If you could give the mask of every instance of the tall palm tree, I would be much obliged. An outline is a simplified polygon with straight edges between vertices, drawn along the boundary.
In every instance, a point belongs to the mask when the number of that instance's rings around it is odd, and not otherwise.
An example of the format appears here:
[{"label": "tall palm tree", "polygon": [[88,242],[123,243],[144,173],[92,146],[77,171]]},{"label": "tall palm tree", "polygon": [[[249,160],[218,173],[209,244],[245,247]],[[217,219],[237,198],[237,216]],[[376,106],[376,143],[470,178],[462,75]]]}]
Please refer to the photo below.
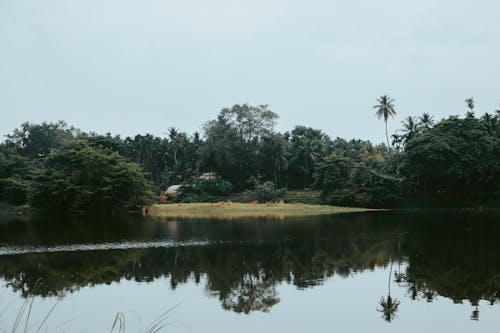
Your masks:
[{"label": "tall palm tree", "polygon": [[389,142],[387,126],[387,121],[389,117],[394,117],[396,114],[394,103],[394,99],[392,99],[387,95],[383,95],[377,99],[378,104],[372,107],[376,110],[376,115],[378,119],[384,117],[385,127],[386,137],[389,154],[391,156],[390,144]]},{"label": "tall palm tree", "polygon": [[180,134],[174,127],[170,127],[168,133],[170,141],[170,144],[173,151],[174,164],[177,165],[179,164],[178,161],[177,155],[179,151],[183,148],[182,143],[180,139]]},{"label": "tall palm tree", "polygon": [[318,144],[318,140],[307,138],[301,138],[302,149],[302,153],[304,158],[304,190],[307,186],[307,178],[311,173],[311,169],[313,168],[316,161],[318,157],[317,148]]}]

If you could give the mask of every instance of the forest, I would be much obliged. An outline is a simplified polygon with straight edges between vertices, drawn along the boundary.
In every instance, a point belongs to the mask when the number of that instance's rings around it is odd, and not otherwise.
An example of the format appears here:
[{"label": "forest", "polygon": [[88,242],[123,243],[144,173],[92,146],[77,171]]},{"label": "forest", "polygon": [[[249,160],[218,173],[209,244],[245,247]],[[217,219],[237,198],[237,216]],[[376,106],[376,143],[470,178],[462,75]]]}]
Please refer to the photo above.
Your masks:
[{"label": "forest", "polygon": [[[217,118],[205,122],[200,133],[189,134],[172,127],[167,129],[165,138],[147,134],[131,137],[82,131],[64,122],[34,124],[26,122],[9,134],[0,145],[0,201],[17,205],[28,204],[34,207],[58,209],[101,210],[119,208],[138,208],[153,202],[168,186],[176,184],[183,185],[182,195],[176,199],[183,202],[198,202],[213,201],[235,193],[253,193],[261,202],[285,200],[289,190],[319,191],[322,203],[346,206],[375,207],[389,208],[414,198],[462,196],[475,196],[479,198],[498,195],[500,184],[500,110],[476,117],[473,98],[467,99],[463,116],[454,115],[437,121],[428,113],[407,117],[401,124],[401,129],[391,135],[387,131],[387,124],[396,113],[393,98],[381,95],[369,116],[380,119],[381,132],[385,129],[386,143],[376,144],[366,140],[334,138],[321,130],[299,125],[289,131],[281,133],[274,129],[279,116],[266,105],[237,104],[221,110]],[[203,179],[199,177],[207,173],[217,175],[212,179]]]}]

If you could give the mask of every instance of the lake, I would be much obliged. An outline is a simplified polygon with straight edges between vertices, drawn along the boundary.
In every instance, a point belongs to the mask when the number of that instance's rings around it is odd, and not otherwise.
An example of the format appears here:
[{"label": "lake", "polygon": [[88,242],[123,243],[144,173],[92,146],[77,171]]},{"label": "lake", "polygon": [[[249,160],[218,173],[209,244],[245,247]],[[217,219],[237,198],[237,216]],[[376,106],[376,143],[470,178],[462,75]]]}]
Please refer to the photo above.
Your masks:
[{"label": "lake", "polygon": [[236,220],[212,219],[175,219],[134,216],[115,216],[3,217],[0,222],[0,331],[11,332],[19,315],[18,332],[36,332],[39,327],[42,332],[109,332],[115,319],[125,326],[125,332],[143,332],[155,324],[165,325],[163,332],[327,332],[342,331],[363,332],[490,332],[498,330],[500,320],[500,213],[494,212],[451,211],[375,212],[286,219],[245,218]]}]

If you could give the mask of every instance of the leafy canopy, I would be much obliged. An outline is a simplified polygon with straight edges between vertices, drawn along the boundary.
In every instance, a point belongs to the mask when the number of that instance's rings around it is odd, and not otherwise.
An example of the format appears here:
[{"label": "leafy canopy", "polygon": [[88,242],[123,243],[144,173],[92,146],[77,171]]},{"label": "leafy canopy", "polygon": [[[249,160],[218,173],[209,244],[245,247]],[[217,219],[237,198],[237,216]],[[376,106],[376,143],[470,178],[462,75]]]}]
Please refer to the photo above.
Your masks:
[{"label": "leafy canopy", "polygon": [[83,141],[77,140],[70,143],[59,150],[52,151],[44,161],[43,166],[35,175],[32,186],[31,197],[32,205],[48,209],[63,209],[106,210],[116,208],[138,208],[150,202],[151,198],[150,185],[146,179],[144,173],[138,164],[129,162],[117,153],[110,153],[102,149],[92,147]]}]

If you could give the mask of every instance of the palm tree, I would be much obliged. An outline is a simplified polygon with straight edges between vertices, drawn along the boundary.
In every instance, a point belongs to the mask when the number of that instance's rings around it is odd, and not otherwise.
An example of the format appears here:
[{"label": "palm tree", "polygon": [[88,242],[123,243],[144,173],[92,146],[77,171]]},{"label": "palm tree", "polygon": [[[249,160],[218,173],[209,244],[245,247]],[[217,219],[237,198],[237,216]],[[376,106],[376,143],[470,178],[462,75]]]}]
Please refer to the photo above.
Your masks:
[{"label": "palm tree", "polygon": [[[496,128],[498,128],[499,124],[500,124],[499,120],[500,118],[497,116],[493,116],[488,113],[485,113],[481,119],[483,123],[487,128],[488,132],[491,134],[495,132]],[[499,112],[498,109],[497,112]]]},{"label": "palm tree", "polygon": [[284,149],[285,142],[283,137],[278,134],[273,134],[265,138],[263,143],[267,148],[267,155],[273,162],[273,172],[274,182],[275,188],[278,188],[278,174],[288,168],[288,161],[285,156]]},{"label": "palm tree", "polygon": [[434,120],[432,116],[431,116],[427,113],[423,113],[422,116],[419,117],[419,123],[418,125],[425,129],[427,129],[431,128],[434,124]]},{"label": "palm tree", "polygon": [[471,97],[467,99],[466,98],[465,102],[467,105],[467,106],[470,110],[470,112],[473,112],[475,106],[473,97]]},{"label": "palm tree", "polygon": [[278,173],[284,171],[288,169],[288,161],[284,155],[280,154],[279,154],[275,156],[274,165],[274,179],[275,187],[277,190],[278,186]]},{"label": "palm tree", "polygon": [[389,117],[393,117],[397,114],[396,113],[394,105],[394,100],[392,99],[387,95],[383,95],[377,99],[378,104],[374,106],[373,105],[373,109],[376,109],[376,115],[378,119],[382,118],[383,117],[384,118],[387,143],[388,146],[389,156],[391,156],[390,144],[389,142],[387,126],[387,121]]},{"label": "palm tree", "polygon": [[372,166],[377,162],[382,160],[382,155],[378,149],[378,148],[373,146],[371,143],[368,143],[363,146],[361,156],[367,161],[370,166]]},{"label": "palm tree", "polygon": [[403,130],[403,136],[402,134],[404,145],[412,138],[413,138],[418,131],[417,124],[416,124],[414,119],[412,116],[408,116],[405,121],[402,122]]},{"label": "palm tree", "polygon": [[177,154],[182,148],[182,143],[179,137],[180,133],[173,127],[170,127],[168,133],[170,141],[170,144],[173,151],[174,164],[178,166],[178,161]]},{"label": "palm tree", "polygon": [[303,147],[302,146],[303,151],[304,163],[304,189],[306,189],[307,185],[307,178],[310,173],[311,173],[311,169],[316,161],[318,156],[315,149],[318,143],[317,140],[306,138],[305,137],[302,141]]}]

